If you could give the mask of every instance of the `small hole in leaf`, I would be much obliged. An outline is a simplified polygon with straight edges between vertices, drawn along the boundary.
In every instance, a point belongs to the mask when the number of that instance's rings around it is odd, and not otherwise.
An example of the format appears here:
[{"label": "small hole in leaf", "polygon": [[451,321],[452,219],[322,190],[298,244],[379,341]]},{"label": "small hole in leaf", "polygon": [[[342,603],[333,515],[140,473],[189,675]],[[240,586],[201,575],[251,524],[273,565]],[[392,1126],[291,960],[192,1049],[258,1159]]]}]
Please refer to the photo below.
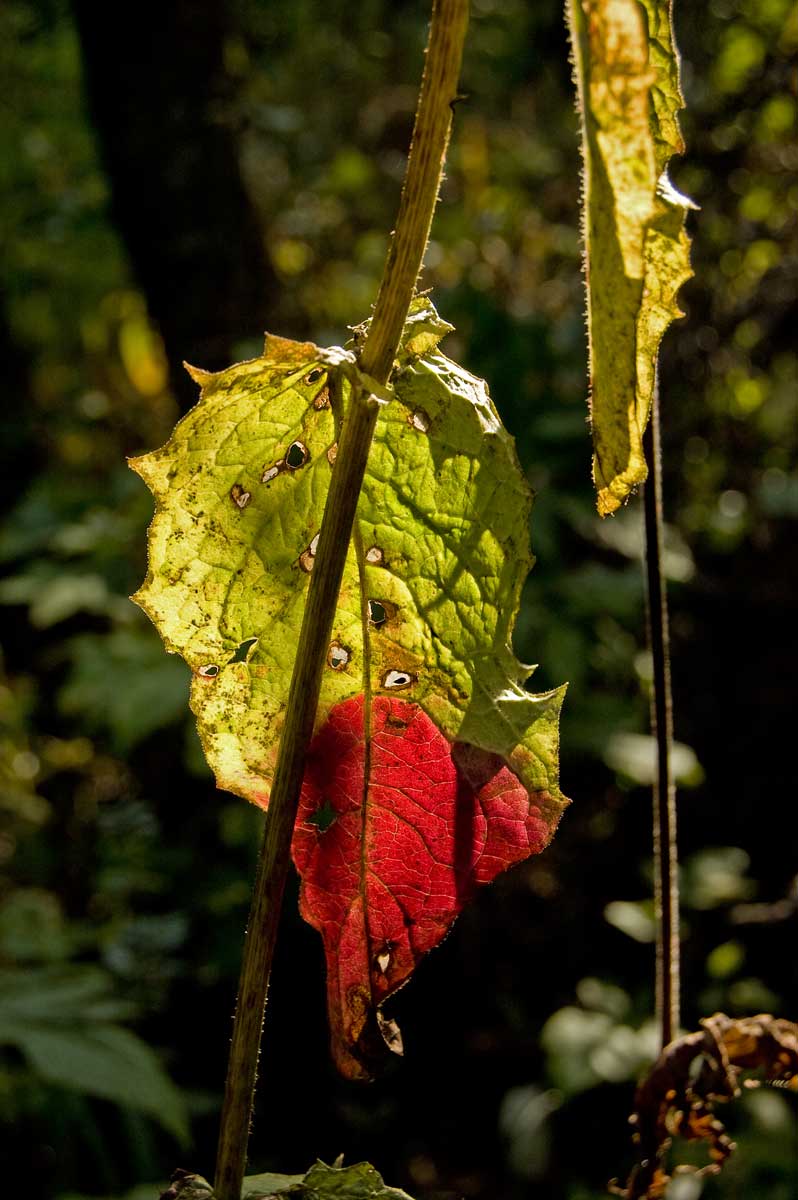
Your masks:
[{"label": "small hole in leaf", "polygon": [[325,373],[324,369],[320,367],[317,367],[312,369],[304,379],[303,383],[307,385],[311,385],[321,379]]},{"label": "small hole in leaf", "polygon": [[337,642],[332,642],[328,652],[328,663],[332,670],[343,670],[349,662],[351,657],[351,653],[349,649]]},{"label": "small hole in leaf", "polygon": [[384,975],[386,974],[390,963],[390,948],[386,946],[384,950],[376,955],[375,960],[377,966],[380,972]]},{"label": "small hole in leaf", "polygon": [[337,813],[326,796],[321,805],[307,819],[308,823],[316,826],[320,833],[326,832],[336,819]]},{"label": "small hole in leaf", "polygon": [[388,614],[385,607],[379,600],[368,599],[368,614],[370,623],[376,627],[380,627],[386,622]]},{"label": "small hole in leaf", "polygon": [[374,545],[369,548],[366,552],[365,557],[366,562],[372,565],[382,565],[384,561],[384,553],[381,547]]},{"label": "small hole in leaf", "polygon": [[328,461],[332,466],[335,462],[337,457],[338,447],[337,443],[334,443],[327,451],[327,457]]},{"label": "small hole in leaf", "polygon": [[313,400],[313,405],[314,409],[319,410],[329,407],[330,403],[330,391],[329,387],[325,385],[316,395]]},{"label": "small hole in leaf", "polygon": [[424,433],[428,432],[431,423],[429,415],[422,409],[416,409],[410,415],[408,419],[409,424],[414,428]]},{"label": "small hole in leaf", "polygon": [[411,686],[416,680],[416,676],[408,672],[394,669],[390,669],[384,675],[382,681],[382,686],[394,690],[400,690]]},{"label": "small hole in leaf", "polygon": [[214,678],[218,676],[220,669],[218,665],[214,664],[206,664],[199,667],[198,671],[198,675],[203,678]]},{"label": "small hole in leaf", "polygon": [[257,644],[258,639],[254,637],[242,641],[229,661],[229,663],[233,663],[246,662],[248,658],[250,650]]},{"label": "small hole in leaf", "polygon": [[310,457],[307,447],[300,441],[295,441],[289,447],[285,456],[285,466],[293,471],[303,467]]},{"label": "small hole in leaf", "polygon": [[243,510],[247,505],[251,498],[251,493],[245,490],[241,483],[235,483],[230,490],[230,497],[238,509]]},{"label": "small hole in leaf", "polygon": [[308,546],[299,557],[299,564],[302,570],[310,574],[313,569],[320,535],[318,532],[311,540]]}]

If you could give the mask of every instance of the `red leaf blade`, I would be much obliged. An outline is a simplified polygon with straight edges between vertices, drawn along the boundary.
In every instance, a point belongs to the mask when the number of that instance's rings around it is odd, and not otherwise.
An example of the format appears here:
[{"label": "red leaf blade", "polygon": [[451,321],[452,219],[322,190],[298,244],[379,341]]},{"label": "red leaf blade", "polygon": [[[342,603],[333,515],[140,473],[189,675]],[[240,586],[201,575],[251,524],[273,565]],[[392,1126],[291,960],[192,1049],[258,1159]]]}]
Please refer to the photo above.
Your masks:
[{"label": "red leaf blade", "polygon": [[408,979],[419,959],[439,944],[478,885],[487,883],[508,867],[542,850],[554,830],[546,792],[529,793],[500,757],[469,745],[450,743],[416,703],[378,695],[371,704],[370,729],[365,728],[363,695],[337,704],[313,742],[308,761],[293,846],[294,860],[302,878],[301,915],[322,934],[327,962],[327,983],[333,1054],[340,1071],[351,1078],[369,1078],[378,1047],[390,1037],[377,1007]]}]

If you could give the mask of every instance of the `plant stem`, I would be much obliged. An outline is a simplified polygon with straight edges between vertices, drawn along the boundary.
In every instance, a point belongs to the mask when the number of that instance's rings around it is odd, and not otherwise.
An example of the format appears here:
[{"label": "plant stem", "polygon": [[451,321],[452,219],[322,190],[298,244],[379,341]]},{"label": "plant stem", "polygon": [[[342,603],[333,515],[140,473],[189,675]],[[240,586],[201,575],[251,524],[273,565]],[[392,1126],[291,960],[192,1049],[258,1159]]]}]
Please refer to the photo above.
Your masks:
[{"label": "plant stem", "polygon": [[362,369],[383,383],[388,380],[426,248],[443,171],[458,83],[469,10],[468,0],[434,0],[425,67],[395,231],[391,241],[372,319],[361,355]]},{"label": "plant stem", "polygon": [[663,1048],[677,1035],[680,1022],[680,963],[678,869],[675,789],[671,767],[673,724],[667,596],[662,563],[663,537],[661,450],[659,396],[655,387],[650,421],[642,440],[650,475],[644,489],[645,537],[645,561],[647,592],[647,635],[653,663],[653,690],[651,700],[651,726],[657,749],[657,765],[653,796],[654,889],[657,930],[656,955],[656,1007]]},{"label": "plant stem", "polygon": [[[215,1200],[240,1200],[266,998],[307,751],[311,741],[336,604],[379,405],[366,391],[354,385],[342,427],[300,634],[246,934],[221,1121],[215,1180]],[[447,147],[468,16],[468,0],[434,0],[425,67],[398,217],[369,331],[360,356],[360,368],[382,385],[388,381],[427,243]]]}]

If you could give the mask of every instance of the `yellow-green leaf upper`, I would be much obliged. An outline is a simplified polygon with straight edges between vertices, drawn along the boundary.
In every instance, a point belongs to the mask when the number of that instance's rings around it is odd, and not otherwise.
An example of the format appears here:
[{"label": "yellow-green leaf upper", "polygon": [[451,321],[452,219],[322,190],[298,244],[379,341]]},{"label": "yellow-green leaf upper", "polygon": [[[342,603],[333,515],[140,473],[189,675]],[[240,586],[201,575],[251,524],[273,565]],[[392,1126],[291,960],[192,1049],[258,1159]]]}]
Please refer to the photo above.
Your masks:
[{"label": "yellow-green leaf upper", "polygon": [[[318,728],[336,703],[361,694],[371,697],[396,691],[421,705],[445,735],[501,754],[530,789],[550,794],[552,829],[563,803],[557,782],[558,716],[563,690],[533,696],[522,685],[531,670],[518,662],[509,646],[521,588],[532,562],[527,543],[531,497],[509,438],[482,383],[436,350],[444,326],[428,301],[418,301],[412,311],[392,383],[394,399],[381,406],[343,578],[317,716]],[[166,446],[131,463],[153,491],[157,504],[149,539],[149,573],[135,599],[155,622],[169,650],[180,652],[194,672],[191,699],[204,747],[219,786],[265,805],[272,778],[307,590],[350,385],[319,348],[267,336],[264,355],[216,374],[193,372],[202,388],[200,402],[179,424]]]},{"label": "yellow-green leaf upper", "polygon": [[656,362],[661,339],[670,322],[681,314],[676,298],[680,286],[692,275],[684,216],[692,204],[672,187],[665,172],[670,157],[684,150],[677,114],[683,106],[669,0],[567,0],[581,118],[584,167],[584,222],[591,385],[591,416],[594,450],[593,470],[601,515],[612,513],[647,475],[642,439],[656,384]]}]

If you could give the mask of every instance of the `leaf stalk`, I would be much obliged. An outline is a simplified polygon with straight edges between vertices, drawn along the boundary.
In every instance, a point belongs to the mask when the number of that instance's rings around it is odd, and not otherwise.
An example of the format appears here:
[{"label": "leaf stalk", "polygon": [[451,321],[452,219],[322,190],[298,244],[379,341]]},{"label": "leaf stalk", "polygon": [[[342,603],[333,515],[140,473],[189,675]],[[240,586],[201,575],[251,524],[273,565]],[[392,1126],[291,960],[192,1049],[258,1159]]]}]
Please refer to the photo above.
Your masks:
[{"label": "leaf stalk", "polygon": [[[314,569],[311,575],[248,920],[220,1126],[214,1192],[216,1200],[240,1200],[253,1102],[265,1005],[307,752],[311,741],[334,615],[363,477],[379,409],[378,401],[354,385],[343,425],[322,522]],[[468,17],[468,0],[434,0],[424,72],[398,216],[369,330],[358,361],[363,372],[383,384],[388,382],[427,244],[450,133]]]},{"label": "leaf stalk", "polygon": [[663,566],[663,523],[660,413],[658,389],[655,385],[650,421],[643,438],[644,453],[649,466],[649,476],[644,488],[645,553],[647,635],[653,663],[653,685],[651,697],[651,729],[656,742],[656,771],[653,793],[654,890],[656,921],[656,1010],[663,1048],[677,1036],[680,1022],[680,950],[676,798],[671,761],[673,722],[667,594]]}]

